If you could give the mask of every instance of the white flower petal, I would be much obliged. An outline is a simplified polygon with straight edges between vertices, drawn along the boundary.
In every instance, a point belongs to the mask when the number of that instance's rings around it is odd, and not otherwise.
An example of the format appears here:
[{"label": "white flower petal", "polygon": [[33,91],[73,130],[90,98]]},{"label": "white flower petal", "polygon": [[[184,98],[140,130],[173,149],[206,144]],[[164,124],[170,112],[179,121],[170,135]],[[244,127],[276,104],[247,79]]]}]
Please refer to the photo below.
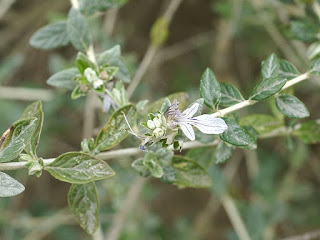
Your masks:
[{"label": "white flower petal", "polygon": [[190,124],[191,124],[197,128],[202,132],[206,134],[220,134],[224,132],[228,128],[227,125],[224,120],[220,118],[216,118],[211,115],[207,114],[204,114],[191,119],[190,120]]},{"label": "white flower petal", "polygon": [[189,118],[191,118],[197,111],[200,105],[198,103],[194,103],[191,107],[188,108],[184,111],[183,112],[184,117]]},{"label": "white flower petal", "polygon": [[182,131],[186,136],[188,138],[192,141],[196,140],[195,139],[195,134],[193,129],[191,125],[187,124],[181,123],[179,125]]}]

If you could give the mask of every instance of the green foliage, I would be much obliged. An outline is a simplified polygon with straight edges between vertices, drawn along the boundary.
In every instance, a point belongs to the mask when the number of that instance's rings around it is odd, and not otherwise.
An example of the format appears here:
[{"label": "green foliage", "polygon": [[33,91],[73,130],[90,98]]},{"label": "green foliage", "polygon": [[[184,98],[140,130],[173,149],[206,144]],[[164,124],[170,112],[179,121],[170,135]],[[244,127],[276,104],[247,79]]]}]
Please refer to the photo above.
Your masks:
[{"label": "green foliage", "polygon": [[95,149],[97,152],[102,151],[104,151],[120,143],[128,134],[125,130],[128,128],[127,124],[124,117],[124,113],[127,118],[129,122],[129,124],[133,124],[135,120],[136,116],[136,110],[134,106],[135,105],[130,104],[119,109],[113,113],[109,120],[105,125],[98,135],[95,142]]},{"label": "green foliage", "polygon": [[35,118],[39,119],[36,122],[35,129],[30,141],[26,146],[24,150],[33,156],[37,155],[36,154],[36,150],[40,140],[40,137],[43,125],[43,118],[42,103],[41,101],[37,101],[27,106],[21,117],[21,119]]},{"label": "green foliage", "polygon": [[193,160],[199,164],[204,168],[206,169],[212,164],[213,158],[213,148],[211,147],[200,147],[198,148],[190,149],[185,156],[186,156],[186,158]]},{"label": "green foliage", "polygon": [[276,55],[275,54],[271,54],[266,60],[262,62],[262,67],[261,72],[262,78],[263,80],[274,77],[277,77],[279,73],[280,67],[279,61]]},{"label": "green foliage", "polygon": [[188,94],[183,92],[177,92],[179,93],[174,93],[166,97],[160,99],[150,104],[147,109],[146,112],[155,112],[156,110],[160,110],[166,98],[168,98],[170,102],[173,102],[175,99],[180,103],[179,106],[181,109],[185,109],[188,105],[187,101],[188,97]]},{"label": "green foliage", "polygon": [[276,104],[279,110],[286,116],[290,118],[305,118],[310,116],[310,114],[308,110],[304,104],[297,98],[294,96],[285,94],[281,94],[276,97]]},{"label": "green foliage", "polygon": [[106,11],[107,10],[114,7],[118,7],[126,3],[128,1],[126,0],[79,0],[80,9],[83,14],[88,15],[92,15],[98,12]]},{"label": "green foliage", "polygon": [[16,180],[8,175],[2,172],[0,172],[0,197],[9,197],[14,196],[19,194],[25,190],[24,186]]},{"label": "green foliage", "polygon": [[291,32],[293,33],[294,37],[302,41],[307,42],[311,42],[317,39],[317,37],[319,26],[314,23],[310,20],[305,18],[306,19],[302,19],[296,20],[291,21]]},{"label": "green foliage", "polygon": [[47,84],[48,84],[55,87],[61,88],[65,88],[69,90],[73,90],[76,86],[77,85],[74,79],[79,73],[78,69],[74,68],[68,68],[70,69],[66,69],[54,74],[47,80]]},{"label": "green foliage", "polygon": [[171,103],[169,99],[167,98],[165,98],[165,99],[161,107],[161,108],[160,112],[163,113],[171,106]]},{"label": "green foliage", "polygon": [[231,106],[233,105],[241,102],[245,100],[237,88],[231,84],[226,82],[222,82],[220,83],[221,91],[221,99],[220,104],[224,106]]},{"label": "green foliage", "polygon": [[270,115],[262,114],[253,114],[245,117],[240,120],[240,125],[245,126],[251,126],[260,134],[265,134],[271,132],[271,131],[280,127],[284,125],[284,123],[283,119],[279,119]]},{"label": "green foliage", "polygon": [[223,117],[223,118],[226,123],[228,127],[228,128],[224,133],[220,134],[220,138],[224,141],[232,145],[244,147],[244,146],[248,146],[251,141],[251,139],[250,137],[240,125],[234,120],[228,117]]},{"label": "green foliage", "polygon": [[67,29],[67,24],[64,20],[59,22],[53,23],[46,26],[36,31],[30,39],[30,45],[35,48],[42,49],[52,49],[64,46],[66,46],[70,41]]},{"label": "green foliage", "polygon": [[169,31],[168,28],[169,23],[167,19],[163,17],[160,17],[154,24],[152,27],[150,35],[151,41],[154,46],[161,46],[167,39],[169,35]]},{"label": "green foliage", "polygon": [[232,154],[234,147],[232,146],[230,146],[225,143],[221,141],[218,145],[215,151],[214,155],[215,163],[217,164],[226,162],[232,155]]},{"label": "green foliage", "polygon": [[207,68],[203,74],[202,75],[200,83],[200,95],[204,100],[204,102],[209,108],[214,109],[219,105],[221,98],[221,89],[220,85],[211,69]]},{"label": "green foliage", "polygon": [[279,72],[279,76],[285,78],[289,80],[294,78],[300,75],[301,74],[293,64],[292,64],[288,61],[283,59],[279,59],[280,67]]},{"label": "green foliage", "polygon": [[73,46],[78,50],[84,52],[88,51],[89,47],[91,44],[92,39],[89,31],[89,27],[87,22],[82,15],[79,10],[72,8],[71,9],[68,14],[67,25],[67,30],[69,38]]},{"label": "green foliage", "polygon": [[206,170],[197,163],[187,158],[180,156],[174,156],[170,165],[173,167],[176,173],[176,181],[173,183],[176,185],[180,188],[190,187],[199,188],[206,188],[211,186],[212,184],[211,180]]},{"label": "green foliage", "polygon": [[36,129],[38,125],[38,118],[29,118],[27,119],[23,119],[13,123],[11,127],[7,130],[1,138],[0,143],[0,162],[8,162],[13,160],[18,157],[20,153],[21,153],[31,140]]},{"label": "green foliage", "polygon": [[94,63],[90,60],[89,59],[86,55],[81,52],[78,52],[76,59],[76,65],[80,73],[83,74],[85,69],[89,67],[93,69],[96,69],[96,67]]},{"label": "green foliage", "polygon": [[294,129],[292,132],[293,135],[299,137],[303,142],[307,144],[311,144],[320,143],[320,124],[317,122],[312,120],[302,123],[301,125],[298,129]]},{"label": "green foliage", "polygon": [[70,188],[68,195],[68,204],[71,211],[80,225],[88,234],[92,235],[98,228],[100,223],[99,220],[99,213],[100,203],[95,184],[93,181],[88,183],[79,185],[80,184],[73,184]]},{"label": "green foliage", "polygon": [[320,58],[318,58],[314,60],[311,65],[309,71],[310,74],[320,75]]},{"label": "green foliage", "polygon": [[109,165],[103,161],[99,159],[84,153],[76,152],[71,152],[60,155],[51,163],[44,167],[52,176],[61,181],[67,182],[75,184],[80,184],[87,183],[92,181],[99,180],[111,177],[116,173],[109,167]]},{"label": "green foliage", "polygon": [[280,91],[287,81],[288,80],[282,77],[271,77],[263,80],[257,85],[256,85],[251,94],[251,95],[250,99],[259,101],[264,100],[275,94]]}]

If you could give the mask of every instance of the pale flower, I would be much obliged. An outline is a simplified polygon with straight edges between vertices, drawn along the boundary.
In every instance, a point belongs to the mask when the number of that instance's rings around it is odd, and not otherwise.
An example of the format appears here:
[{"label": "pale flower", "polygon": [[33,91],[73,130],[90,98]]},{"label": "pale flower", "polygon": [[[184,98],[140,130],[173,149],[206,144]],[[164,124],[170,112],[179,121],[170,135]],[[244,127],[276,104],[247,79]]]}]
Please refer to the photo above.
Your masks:
[{"label": "pale flower", "polygon": [[92,68],[86,68],[84,72],[84,74],[87,80],[92,84],[94,89],[98,89],[99,88],[104,84],[103,80],[99,79],[99,78],[96,73]]},{"label": "pale flower", "polygon": [[216,118],[208,114],[204,114],[199,116],[193,117],[201,106],[197,103],[195,103],[190,107],[185,110],[181,113],[178,107],[178,101],[174,100],[173,104],[166,110],[164,114],[167,120],[168,127],[174,128],[178,125],[187,138],[194,142],[195,138],[195,134],[192,127],[193,126],[199,129],[202,133],[209,134],[220,134],[224,132],[228,128],[224,120],[220,118]]}]

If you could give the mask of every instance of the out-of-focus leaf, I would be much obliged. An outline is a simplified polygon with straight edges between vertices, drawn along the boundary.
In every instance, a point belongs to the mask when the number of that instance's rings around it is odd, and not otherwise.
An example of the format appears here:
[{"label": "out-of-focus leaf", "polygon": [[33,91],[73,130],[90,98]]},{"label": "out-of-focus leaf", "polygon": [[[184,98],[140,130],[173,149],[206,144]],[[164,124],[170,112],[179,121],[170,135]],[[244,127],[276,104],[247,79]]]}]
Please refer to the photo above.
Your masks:
[{"label": "out-of-focus leaf", "polygon": [[126,0],[79,0],[80,9],[83,14],[87,15],[91,15],[97,12],[102,12],[114,7],[118,7],[126,3],[128,1]]},{"label": "out-of-focus leaf", "polygon": [[220,134],[220,138],[224,141],[230,144],[237,146],[248,146],[250,141],[251,141],[250,136],[247,135],[245,131],[236,121],[232,119],[227,117],[223,117],[228,127],[228,128],[224,133]]},{"label": "out-of-focus leaf", "polygon": [[31,155],[35,155],[36,154],[36,150],[39,142],[43,124],[43,118],[42,103],[41,101],[37,101],[27,106],[21,117],[21,119],[25,119],[33,117],[38,119],[37,124],[36,122],[35,130],[32,136],[30,141],[26,146],[25,151]]},{"label": "out-of-focus leaf", "polygon": [[231,84],[226,82],[222,82],[220,83],[221,89],[221,99],[220,104],[224,106],[231,106],[233,105],[241,102],[245,100],[237,88]]},{"label": "out-of-focus leaf", "polygon": [[150,34],[151,41],[154,46],[161,46],[167,39],[169,35],[168,25],[169,25],[167,18],[161,17],[160,18],[156,20],[156,21],[152,27]]},{"label": "out-of-focus leaf", "polygon": [[47,84],[56,87],[61,88],[65,88],[69,90],[73,90],[76,86],[77,85],[76,81],[73,80],[78,73],[79,75],[79,72],[77,68],[68,68],[70,69],[66,69],[54,74],[47,80]]},{"label": "out-of-focus leaf", "polygon": [[173,183],[176,185],[180,188],[190,187],[199,188],[205,188],[210,187],[212,183],[210,178],[208,174],[204,168],[203,168],[197,163],[187,158],[180,156],[174,156],[172,159],[171,166],[175,169],[176,175],[177,180]]},{"label": "out-of-focus leaf", "polygon": [[270,77],[272,78],[267,78],[263,80],[257,85],[256,85],[251,94],[251,95],[250,99],[259,101],[264,100],[268,98],[281,90],[285,84],[287,80],[286,78],[280,77]]},{"label": "out-of-focus leaf", "polygon": [[144,163],[144,158],[140,158],[132,162],[131,166],[137,171],[139,172],[141,176],[146,177],[150,175],[150,172],[148,168]]},{"label": "out-of-focus leaf", "polygon": [[119,109],[113,113],[109,120],[97,136],[95,144],[95,149],[98,151],[104,151],[120,143],[128,134],[128,133],[123,130],[128,129],[128,127],[123,114],[125,114],[130,124],[133,124],[136,116],[136,110],[134,106],[135,105],[130,104]]},{"label": "out-of-focus leaf", "polygon": [[294,78],[300,75],[301,74],[293,64],[286,60],[280,59],[279,58],[280,67],[279,72],[279,76],[285,78],[289,80]]},{"label": "out-of-focus leaf", "polygon": [[20,54],[12,54],[14,55],[10,55],[10,56],[3,59],[0,64],[0,85],[2,82],[6,82],[19,68],[23,62],[24,58],[24,56]]},{"label": "out-of-focus leaf", "polygon": [[200,148],[195,148],[188,151],[186,155],[187,158],[192,160],[196,162],[206,169],[210,166],[213,160],[213,147],[198,147]]},{"label": "out-of-focus leaf", "polygon": [[221,99],[221,89],[220,85],[211,69],[207,68],[203,74],[202,75],[200,83],[200,96],[204,99],[204,103],[210,108],[212,109],[216,108],[219,104]]},{"label": "out-of-focus leaf", "polygon": [[100,224],[99,219],[99,211],[100,205],[96,187],[94,182],[89,182],[89,183],[78,185],[80,184],[73,184],[70,188],[68,195],[68,204],[71,211],[80,225],[88,234],[92,235],[96,231]]},{"label": "out-of-focus leaf", "polygon": [[309,70],[310,74],[320,75],[320,58],[318,58],[314,60],[311,65]]},{"label": "out-of-focus leaf", "polygon": [[231,157],[232,153],[234,147],[229,146],[225,143],[221,141],[218,145],[215,151],[214,155],[215,163],[220,164],[218,163],[223,163]]},{"label": "out-of-focus leaf", "polygon": [[163,113],[171,106],[171,103],[169,99],[167,98],[166,97],[162,105],[160,112]]},{"label": "out-of-focus leaf", "polygon": [[28,144],[32,137],[37,126],[38,118],[30,118],[26,119],[20,120],[14,123],[2,136],[0,140],[0,162],[8,162],[14,159],[19,156],[19,155]]},{"label": "out-of-focus leaf", "polygon": [[2,172],[0,172],[0,197],[9,197],[14,196],[19,194],[25,190],[25,187],[20,183],[16,180],[8,175]]},{"label": "out-of-focus leaf", "polygon": [[89,30],[88,24],[87,22],[82,15],[79,10],[72,8],[71,9],[68,15],[67,26],[67,30],[69,38],[72,44],[76,49],[80,51],[85,52],[88,50],[92,40],[91,41],[91,36]]},{"label": "out-of-focus leaf", "polygon": [[167,98],[172,102],[176,99],[180,104],[179,103],[179,108],[181,109],[185,109],[188,105],[188,94],[183,92],[177,92],[179,93],[174,93],[166,97],[160,99],[154,102],[149,105],[146,112],[151,113],[149,112],[154,112],[161,109],[163,103],[166,98]]},{"label": "out-of-focus leaf", "polygon": [[301,126],[297,129],[293,130],[292,134],[295,136],[299,137],[303,142],[307,144],[311,144],[320,143],[320,124],[317,122],[312,120],[302,123]]},{"label": "out-of-focus leaf", "polygon": [[270,115],[262,114],[255,114],[244,117],[240,121],[240,125],[245,126],[251,126],[260,134],[264,134],[270,132],[275,129],[280,127],[284,125],[284,121],[281,119],[276,118]]},{"label": "out-of-focus leaf", "polygon": [[35,48],[42,49],[52,49],[60,47],[65,46],[70,42],[69,36],[67,30],[67,25],[65,21],[60,21],[62,22],[57,22],[46,26],[40,29],[36,32],[33,35],[30,40],[30,45]]},{"label": "out-of-focus leaf", "polygon": [[276,104],[279,110],[286,116],[290,118],[305,118],[310,116],[310,114],[308,110],[304,104],[297,98],[296,97],[291,95],[282,94],[276,97]]},{"label": "out-of-focus leaf", "polygon": [[320,41],[316,41],[314,42],[308,47],[307,52],[308,59],[312,60],[318,57],[319,57],[320,51]]},{"label": "out-of-focus leaf", "polygon": [[108,178],[114,176],[115,173],[110,167],[107,163],[97,158],[91,156],[87,154],[78,152],[71,152],[60,155],[51,163],[44,168],[54,177],[61,181],[77,184],[81,184],[86,183],[97,180]]},{"label": "out-of-focus leaf", "polygon": [[302,41],[307,42],[311,42],[317,39],[318,29],[319,27],[314,23],[307,19],[298,19],[300,20],[295,20],[291,21],[291,30],[295,37],[296,38]]},{"label": "out-of-focus leaf", "polygon": [[261,73],[263,80],[266,79],[276,77],[278,76],[280,67],[279,61],[276,55],[275,54],[271,54],[267,59],[262,62],[262,66]]}]

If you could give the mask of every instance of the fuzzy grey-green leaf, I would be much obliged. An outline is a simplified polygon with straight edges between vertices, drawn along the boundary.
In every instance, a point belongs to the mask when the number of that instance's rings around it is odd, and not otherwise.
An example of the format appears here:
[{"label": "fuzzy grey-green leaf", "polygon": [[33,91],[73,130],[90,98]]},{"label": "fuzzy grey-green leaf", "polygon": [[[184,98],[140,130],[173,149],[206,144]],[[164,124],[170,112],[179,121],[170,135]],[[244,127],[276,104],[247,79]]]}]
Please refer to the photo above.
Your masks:
[{"label": "fuzzy grey-green leaf", "polygon": [[286,78],[280,77],[271,77],[261,81],[258,85],[256,85],[251,94],[251,95],[250,99],[258,101],[264,100],[275,94],[281,90],[285,84],[287,80]]},{"label": "fuzzy grey-green leaf", "polygon": [[107,178],[111,177],[115,175],[115,173],[110,167],[107,163],[99,159],[84,153],[76,152],[71,152],[60,155],[51,163],[44,168],[54,177],[61,181],[77,184],[81,184],[86,183],[93,181]]},{"label": "fuzzy grey-green leaf", "polygon": [[304,104],[297,98],[295,96],[284,94],[282,94],[276,97],[276,104],[279,110],[286,116],[290,118],[305,118],[310,116],[310,114],[308,110]]},{"label": "fuzzy grey-green leaf", "polygon": [[68,89],[69,90],[73,90],[76,86],[77,85],[76,81],[73,80],[78,73],[79,75],[79,72],[77,68],[69,68],[56,73],[50,77],[47,81],[47,84],[55,87]]},{"label": "fuzzy grey-green leaf", "polygon": [[275,54],[271,54],[267,59],[262,62],[262,66],[261,73],[263,79],[265,79],[273,77],[277,77],[279,72],[280,66],[279,61],[276,55]]},{"label": "fuzzy grey-green leaf", "polygon": [[224,106],[231,106],[233,105],[241,102],[245,100],[237,88],[231,84],[226,82],[222,82],[220,83],[221,89],[221,99],[220,104]]},{"label": "fuzzy grey-green leaf", "polygon": [[0,197],[11,197],[19,194],[25,190],[25,187],[20,183],[16,180],[8,175],[2,172],[0,172]]},{"label": "fuzzy grey-green leaf", "polygon": [[228,127],[228,128],[224,133],[220,134],[220,138],[224,141],[230,144],[237,146],[248,146],[251,141],[250,136],[247,135],[245,131],[236,121],[232,119],[227,117],[223,117],[223,118],[226,123]]},{"label": "fuzzy grey-green leaf", "polygon": [[36,32],[33,35],[30,40],[30,45],[35,48],[42,49],[53,49],[59,47],[65,46],[66,45],[70,42],[69,37],[67,31],[67,26],[65,21],[60,21],[62,22],[58,22],[50,24],[40,29]]},{"label": "fuzzy grey-green leaf", "polygon": [[294,78],[300,75],[301,74],[293,64],[288,61],[283,59],[279,59],[280,67],[279,72],[279,76],[282,77],[283,77],[289,80]]},{"label": "fuzzy grey-green leaf", "polygon": [[231,157],[232,153],[234,147],[229,146],[225,143],[221,141],[218,145],[216,149],[214,154],[215,162],[215,163],[220,164],[218,163],[223,163]]},{"label": "fuzzy grey-green leaf", "polygon": [[95,145],[95,149],[99,151],[104,151],[120,143],[128,134],[125,130],[129,128],[128,127],[123,114],[125,114],[130,124],[133,124],[136,116],[136,110],[134,106],[135,105],[130,104],[123,107],[119,109],[113,113],[109,120],[100,132],[96,139]]},{"label": "fuzzy grey-green leaf", "polygon": [[99,211],[100,205],[96,187],[94,182],[89,182],[89,183],[78,185],[80,184],[75,184],[71,185],[68,195],[68,204],[71,211],[80,225],[88,234],[92,235],[98,228],[100,223],[99,220]]},{"label": "fuzzy grey-green leaf", "polygon": [[213,109],[219,105],[221,97],[221,90],[220,85],[211,69],[207,68],[203,74],[202,75],[200,85],[200,93],[201,97],[204,99],[204,103],[210,108]]}]

